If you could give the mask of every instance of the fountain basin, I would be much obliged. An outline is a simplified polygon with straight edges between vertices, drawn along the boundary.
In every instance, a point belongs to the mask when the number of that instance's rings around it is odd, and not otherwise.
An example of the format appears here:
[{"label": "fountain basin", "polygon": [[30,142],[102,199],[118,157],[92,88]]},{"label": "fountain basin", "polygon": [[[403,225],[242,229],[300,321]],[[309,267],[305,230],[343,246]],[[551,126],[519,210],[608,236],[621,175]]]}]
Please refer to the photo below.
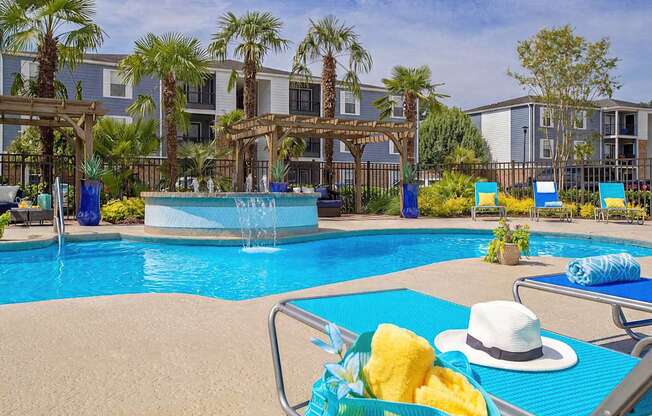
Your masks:
[{"label": "fountain basin", "polygon": [[275,207],[274,225],[279,236],[312,233],[318,231],[318,220],[316,202],[320,194],[316,193],[245,193],[237,192],[215,193],[173,192],[142,192],[141,196],[145,202],[145,232],[153,234],[166,235],[231,237],[241,237],[241,225],[236,200],[251,198],[273,199]]}]

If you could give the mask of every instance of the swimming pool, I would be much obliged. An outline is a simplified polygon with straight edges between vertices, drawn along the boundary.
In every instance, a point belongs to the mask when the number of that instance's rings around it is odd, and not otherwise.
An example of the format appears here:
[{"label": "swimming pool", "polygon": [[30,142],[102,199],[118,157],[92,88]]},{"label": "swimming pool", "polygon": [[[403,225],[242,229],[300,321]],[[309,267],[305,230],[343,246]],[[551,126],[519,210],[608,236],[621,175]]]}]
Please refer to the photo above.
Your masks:
[{"label": "swimming pool", "polygon": [[[136,293],[187,293],[232,300],[240,300],[388,273],[442,261],[482,256],[491,237],[490,233],[439,230],[435,232],[406,232],[386,234],[357,235],[278,246],[280,250],[270,253],[245,253],[238,247],[229,247],[149,243],[120,240],[99,242],[67,243],[63,258],[57,258],[55,246],[31,250],[0,252],[0,304],[89,296]],[[577,257],[626,251],[635,256],[652,256],[652,248],[619,242],[541,235],[531,235],[531,254],[567,257]]]}]

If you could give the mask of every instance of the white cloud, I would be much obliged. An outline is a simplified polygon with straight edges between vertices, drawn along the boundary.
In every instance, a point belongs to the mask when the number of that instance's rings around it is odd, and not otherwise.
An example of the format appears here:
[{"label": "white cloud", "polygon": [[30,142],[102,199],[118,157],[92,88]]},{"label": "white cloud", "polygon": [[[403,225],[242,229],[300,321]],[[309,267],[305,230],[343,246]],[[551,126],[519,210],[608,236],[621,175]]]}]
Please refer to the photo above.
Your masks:
[{"label": "white cloud", "polygon": [[[483,2],[468,1],[368,0],[324,2],[275,2],[256,0],[232,2],[212,0],[98,0],[98,21],[110,36],[103,49],[108,52],[130,52],[134,40],[148,32],[180,31],[192,34],[207,42],[214,31],[217,17],[229,9],[238,14],[251,9],[269,10],[285,22],[284,35],[296,43],[304,36],[310,18],[318,18],[334,12],[348,24],[355,25],[362,41],[374,56],[373,72],[362,77],[365,82],[379,83],[397,63],[410,66],[426,64],[432,68],[434,81],[447,83],[443,90],[450,95],[449,104],[467,107],[489,103],[524,93],[506,73],[508,67],[518,68],[515,52],[516,41],[532,36],[541,27],[570,23],[576,27],[577,32],[592,40],[606,36],[612,40],[612,53],[622,59],[617,72],[624,86],[617,94],[619,98],[637,101],[652,99],[652,79],[649,74],[652,58],[649,53],[649,39],[652,32],[652,5],[634,2],[622,6],[603,0],[597,2],[556,0],[544,2],[503,1]],[[292,50],[281,55],[268,57],[265,65],[289,69]]]}]

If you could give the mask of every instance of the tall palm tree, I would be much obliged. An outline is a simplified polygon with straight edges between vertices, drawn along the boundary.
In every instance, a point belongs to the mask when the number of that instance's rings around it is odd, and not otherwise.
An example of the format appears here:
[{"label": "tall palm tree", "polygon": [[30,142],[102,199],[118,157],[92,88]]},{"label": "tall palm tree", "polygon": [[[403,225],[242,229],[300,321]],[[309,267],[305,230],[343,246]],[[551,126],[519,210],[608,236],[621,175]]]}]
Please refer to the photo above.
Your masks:
[{"label": "tall palm tree", "polygon": [[[377,100],[373,103],[380,111],[380,118],[381,120],[391,116],[395,102],[395,96],[401,96],[405,117],[408,122],[416,123],[417,119],[417,103],[419,103],[419,108],[422,110],[434,111],[441,106],[439,99],[448,97],[448,95],[440,93],[436,89],[444,84],[442,83],[435,84],[431,80],[432,74],[430,68],[425,65],[418,67],[407,67],[399,65],[392,68],[392,75],[390,79],[384,78],[382,81],[388,91],[387,95]],[[408,142],[408,163],[414,163],[415,147],[414,140],[413,139]]]},{"label": "tall palm tree", "polygon": [[[360,83],[358,75],[361,72],[368,73],[372,68],[372,57],[361,44],[353,26],[347,26],[334,16],[328,16],[315,21],[310,20],[310,26],[305,37],[298,46],[293,61],[292,75],[302,77],[307,83],[312,76],[310,65],[318,61],[322,63],[321,87],[323,99],[323,116],[329,118],[335,118],[335,113],[337,74],[338,65],[345,71],[342,80],[345,87],[352,91],[355,96],[360,97]],[[326,140],[324,145],[326,179],[330,185],[332,181],[333,140]]]},{"label": "tall palm tree", "polygon": [[[162,83],[162,102],[168,165],[167,163],[169,186],[169,190],[175,190],[178,166],[177,159],[177,127],[187,130],[189,122],[185,109],[187,102],[183,89],[183,85],[201,86],[209,75],[209,58],[206,51],[197,39],[179,33],[168,33],[158,36],[150,33],[135,42],[134,53],[121,61],[119,65],[123,79],[135,85],[144,77],[149,76],[160,79]],[[151,95],[139,95],[132,105],[127,109],[131,115],[144,116],[153,112],[156,108],[156,103]]]},{"label": "tall palm tree", "polygon": [[[257,103],[256,78],[266,56],[271,52],[278,53],[283,51],[287,48],[289,41],[281,37],[280,33],[283,23],[269,12],[250,11],[239,17],[229,11],[218,19],[217,32],[213,34],[212,41],[209,46],[209,52],[220,61],[226,60],[229,54],[229,48],[233,47],[233,58],[243,61],[244,91],[244,112],[246,118],[256,117]],[[227,88],[230,93],[237,85],[237,73],[234,68],[231,73]],[[248,150],[250,160],[254,161],[256,154],[254,142]]]},{"label": "tall palm tree", "polygon": [[306,141],[302,138],[290,137],[285,137],[281,142],[279,146],[278,152],[278,156],[288,165],[293,158],[297,158],[303,155],[306,149],[307,145]]},{"label": "tall palm tree", "polygon": [[[42,98],[53,98],[58,95],[64,95],[60,84],[55,80],[57,71],[64,66],[72,68],[82,60],[85,52],[96,50],[104,41],[104,32],[93,20],[95,16],[95,0],[43,0],[37,1],[15,0],[0,0],[0,28],[4,52],[35,52],[34,61],[38,63],[38,73],[36,81],[29,88],[25,79],[23,91]],[[44,157],[44,180],[49,186],[51,182],[51,164],[47,163],[53,157],[54,133],[52,128],[41,127],[42,152]]]}]

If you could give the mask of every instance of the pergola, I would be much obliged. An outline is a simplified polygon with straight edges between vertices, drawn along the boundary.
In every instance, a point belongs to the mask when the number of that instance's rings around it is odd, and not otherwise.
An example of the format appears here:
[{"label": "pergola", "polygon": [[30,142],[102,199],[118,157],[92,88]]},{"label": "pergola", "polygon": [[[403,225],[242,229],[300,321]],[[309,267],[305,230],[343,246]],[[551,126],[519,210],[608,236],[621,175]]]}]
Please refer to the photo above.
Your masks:
[{"label": "pergola", "polygon": [[[75,135],[75,169],[79,172],[82,162],[93,155],[93,138],[92,131],[98,117],[103,116],[105,112],[100,102],[91,101],[71,101],[56,99],[0,95],[0,124],[23,125],[42,127],[50,127],[55,129],[72,128]],[[76,207],[79,207],[79,191],[81,184],[81,175],[76,173],[75,193]]]},{"label": "pergola", "polygon": [[362,210],[362,157],[366,144],[389,141],[393,142],[400,156],[401,170],[408,161],[407,143],[415,134],[414,123],[402,122],[367,121],[309,116],[277,114],[266,114],[241,121],[235,124],[223,135],[228,142],[235,142],[236,155],[235,178],[236,190],[241,190],[244,182],[244,149],[260,137],[265,137],[269,153],[268,177],[271,178],[272,165],[276,162],[279,142],[285,137],[308,138],[321,138],[327,140],[338,140],[345,143],[353,158],[355,166],[354,172],[355,192],[355,211],[359,214]]}]

